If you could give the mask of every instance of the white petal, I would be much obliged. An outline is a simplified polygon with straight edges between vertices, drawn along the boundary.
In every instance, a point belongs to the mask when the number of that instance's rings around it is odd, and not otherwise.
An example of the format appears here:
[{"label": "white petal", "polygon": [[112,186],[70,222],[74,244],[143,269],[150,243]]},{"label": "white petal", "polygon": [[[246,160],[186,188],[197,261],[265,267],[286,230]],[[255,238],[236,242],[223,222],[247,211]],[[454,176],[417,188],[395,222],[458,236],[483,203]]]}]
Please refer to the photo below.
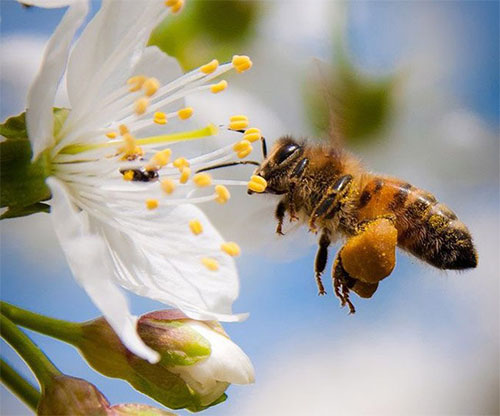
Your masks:
[{"label": "white petal", "polygon": [[25,5],[29,5],[38,7],[43,8],[58,8],[68,6],[75,2],[80,0],[17,0],[19,1],[23,4]]},{"label": "white petal", "polygon": [[42,65],[29,91],[27,101],[27,127],[33,151],[33,159],[36,159],[40,152],[53,144],[53,123],[52,108],[59,81],[64,72],[72,39],[76,31],[80,26],[88,11],[88,3],[84,1],[75,1],[65,14],[48,43],[44,55]]},{"label": "white petal", "polygon": [[47,182],[52,191],[51,214],[55,230],[74,276],[86,291],[92,300],[101,311],[106,319],[129,350],[150,362],[157,362],[160,356],[144,344],[137,334],[136,329],[136,318],[128,312],[127,300],[112,280],[112,268],[103,239],[97,234],[90,232],[87,215],[84,211],[77,212],[70,200],[68,192],[62,183],[52,176]]},{"label": "white petal", "polygon": [[[103,224],[103,233],[107,239],[117,274],[117,280],[122,286],[139,295],[146,296],[179,308],[191,318],[207,320],[235,321],[244,319],[247,315],[232,315],[231,307],[239,292],[239,282],[234,259],[219,248],[224,241],[200,209],[193,205],[179,205],[168,211],[163,211],[157,215],[150,215],[144,207],[142,212],[126,212],[123,207],[117,207],[116,212],[123,217],[123,232]],[[189,220],[198,219],[204,228],[200,235],[191,234],[189,227]],[[214,258],[219,263],[219,269],[215,271],[208,270],[201,262],[204,257]]]},{"label": "white petal", "polygon": [[130,73],[131,68],[138,59],[161,12],[166,10],[162,1],[122,1],[104,0],[101,8],[85,29],[75,46],[68,64],[68,73],[67,78],[68,92],[72,108],[81,111],[97,103],[99,97],[103,97],[124,84]]},{"label": "white petal", "polygon": [[191,366],[177,366],[171,370],[181,376],[197,393],[201,395],[203,401],[208,402],[215,400],[227,387],[226,383],[243,384],[254,383],[254,370],[251,362],[247,355],[234,343],[228,338],[216,332],[201,322],[191,322],[187,324],[205,338],[210,343],[211,349],[211,355],[206,359]]}]

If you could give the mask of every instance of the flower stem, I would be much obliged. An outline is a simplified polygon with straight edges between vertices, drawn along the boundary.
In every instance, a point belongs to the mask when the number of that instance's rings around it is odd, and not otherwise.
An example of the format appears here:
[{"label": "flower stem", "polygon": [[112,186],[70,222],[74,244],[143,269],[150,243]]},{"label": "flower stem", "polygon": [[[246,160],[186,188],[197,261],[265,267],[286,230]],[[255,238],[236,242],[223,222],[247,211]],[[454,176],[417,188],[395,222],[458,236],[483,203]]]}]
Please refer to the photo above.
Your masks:
[{"label": "flower stem", "polygon": [[59,371],[39,348],[36,344],[34,344],[26,334],[22,331],[9,319],[4,315],[0,313],[0,333],[2,337],[23,359],[33,372],[41,385],[43,386],[49,384],[53,378],[53,377],[61,374]]},{"label": "flower stem", "polygon": [[35,331],[69,343],[74,345],[81,337],[82,333],[81,324],[57,319],[44,316],[18,307],[5,302],[0,302],[0,308],[1,314],[5,316],[16,324]]},{"label": "flower stem", "polygon": [[4,360],[0,358],[0,381],[14,394],[32,410],[36,412],[37,407],[40,396],[40,392],[29,382],[8,364]]}]

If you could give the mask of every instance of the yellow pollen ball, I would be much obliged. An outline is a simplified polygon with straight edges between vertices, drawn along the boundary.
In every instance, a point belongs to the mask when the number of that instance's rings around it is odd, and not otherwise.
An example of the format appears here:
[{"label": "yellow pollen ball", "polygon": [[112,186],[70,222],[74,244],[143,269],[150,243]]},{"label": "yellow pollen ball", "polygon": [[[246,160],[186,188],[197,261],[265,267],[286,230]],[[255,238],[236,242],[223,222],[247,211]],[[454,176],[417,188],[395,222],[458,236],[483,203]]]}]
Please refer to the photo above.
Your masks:
[{"label": "yellow pollen ball", "polygon": [[106,132],[106,136],[111,139],[113,139],[117,137],[117,133],[115,131],[111,131],[107,133]]},{"label": "yellow pollen ball", "polygon": [[180,119],[184,120],[189,118],[192,116],[193,112],[194,111],[192,107],[187,107],[178,111],[177,113]]},{"label": "yellow pollen ball", "polygon": [[212,179],[210,175],[206,173],[200,173],[193,176],[193,181],[197,187],[206,187],[211,185],[212,181]]},{"label": "yellow pollen ball", "polygon": [[144,202],[146,203],[146,207],[148,210],[152,210],[156,209],[159,205],[159,203],[157,199],[148,199]]},{"label": "yellow pollen ball", "polygon": [[127,126],[123,124],[122,124],[118,127],[120,135],[124,136],[125,134],[129,133],[129,130]]},{"label": "yellow pollen ball", "polygon": [[201,259],[202,264],[209,270],[212,271],[216,271],[219,269],[219,265],[216,259],[205,257]]},{"label": "yellow pollen ball", "polygon": [[131,170],[127,170],[123,175],[123,179],[126,181],[130,181],[132,180],[134,176],[134,172]]},{"label": "yellow pollen ball", "polygon": [[148,78],[144,83],[142,87],[144,91],[146,96],[152,96],[159,89],[160,85],[159,81],[155,78]]},{"label": "yellow pollen ball", "polygon": [[260,193],[264,192],[267,186],[267,182],[263,177],[255,175],[252,175],[250,180],[248,183],[248,189],[258,193]]},{"label": "yellow pollen ball", "polygon": [[143,97],[136,100],[134,106],[134,110],[137,115],[141,115],[144,114],[149,104],[149,102],[148,98],[144,97]]},{"label": "yellow pollen ball", "polygon": [[223,185],[216,185],[215,187],[216,197],[215,201],[221,204],[225,204],[230,198],[230,193],[228,189]]},{"label": "yellow pollen ball", "polygon": [[203,232],[203,228],[201,223],[197,220],[192,220],[190,221],[189,222],[189,226],[191,231],[194,235],[198,235],[202,233]]},{"label": "yellow pollen ball", "polygon": [[163,190],[166,194],[172,194],[175,189],[175,182],[170,179],[167,178],[161,181],[161,186]]},{"label": "yellow pollen ball", "polygon": [[218,83],[214,84],[212,84],[210,88],[211,92],[216,93],[218,93],[226,89],[228,84],[227,81],[223,80]]},{"label": "yellow pollen ball", "polygon": [[247,140],[241,140],[233,145],[233,149],[235,152],[239,152],[247,150],[250,148],[251,150],[251,145],[249,141]]},{"label": "yellow pollen ball", "polygon": [[218,68],[219,64],[218,60],[214,59],[213,60],[206,64],[200,67],[200,71],[205,74],[209,74],[212,73]]},{"label": "yellow pollen ball", "polygon": [[165,6],[170,7],[174,6],[177,2],[179,0],[165,0]]},{"label": "yellow pollen ball", "polygon": [[233,257],[240,255],[241,251],[241,250],[238,244],[234,242],[226,242],[221,245],[221,250]]},{"label": "yellow pollen ball", "polygon": [[140,90],[146,79],[146,77],[142,75],[137,75],[139,76],[134,76],[128,79],[127,81],[127,85],[129,85],[129,90],[130,92],[134,92]]},{"label": "yellow pollen ball", "polygon": [[166,119],[166,114],[163,112],[155,112],[154,114],[154,118],[162,119]]},{"label": "yellow pollen ball", "polygon": [[181,174],[179,180],[179,181],[181,184],[185,184],[188,180],[191,174],[191,169],[188,167],[183,167],[181,170]]}]

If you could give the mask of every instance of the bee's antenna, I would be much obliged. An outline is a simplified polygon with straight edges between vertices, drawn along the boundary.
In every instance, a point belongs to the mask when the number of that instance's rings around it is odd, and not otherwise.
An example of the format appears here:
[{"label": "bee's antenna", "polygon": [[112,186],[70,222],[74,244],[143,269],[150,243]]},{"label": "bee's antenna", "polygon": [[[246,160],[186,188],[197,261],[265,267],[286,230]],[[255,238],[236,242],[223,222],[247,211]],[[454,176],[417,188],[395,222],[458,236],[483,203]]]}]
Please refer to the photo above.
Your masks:
[{"label": "bee's antenna", "polygon": [[260,163],[255,161],[236,161],[238,162],[233,162],[223,163],[211,166],[197,170],[196,173],[222,168],[227,167],[238,165],[244,165],[249,164],[257,166],[260,166]]}]

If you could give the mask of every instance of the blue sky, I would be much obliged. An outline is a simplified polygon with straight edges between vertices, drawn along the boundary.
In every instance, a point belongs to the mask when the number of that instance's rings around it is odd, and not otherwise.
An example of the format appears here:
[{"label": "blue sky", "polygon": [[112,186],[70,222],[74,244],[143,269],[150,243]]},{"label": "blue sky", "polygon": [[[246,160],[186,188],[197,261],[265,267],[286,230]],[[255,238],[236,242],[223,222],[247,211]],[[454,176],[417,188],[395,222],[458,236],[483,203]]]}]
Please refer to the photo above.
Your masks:
[{"label": "blue sky", "polygon": [[[493,1],[455,2],[355,2],[350,11],[348,23],[349,44],[356,63],[368,73],[388,72],[426,60],[414,52],[430,50],[439,40],[450,52],[451,57],[441,65],[440,82],[434,84],[438,111],[433,120],[437,123],[459,108],[477,118],[488,134],[484,148],[470,151],[473,169],[480,172],[478,181],[471,183],[461,176],[459,161],[445,152],[427,165],[417,160],[405,143],[383,160],[376,151],[367,151],[365,159],[393,174],[407,173],[414,182],[424,184],[446,200],[471,228],[479,248],[480,268],[472,273],[441,273],[399,252],[395,273],[383,283],[371,300],[354,299],[359,313],[349,317],[331,294],[328,272],[324,278],[329,294],[318,298],[312,270],[315,247],[293,253],[289,262],[272,260],[258,252],[240,258],[241,294],[235,305],[235,311],[250,311],[251,317],[245,323],[226,325],[227,331],[251,358],[256,368],[257,383],[250,387],[231,386],[228,402],[205,412],[209,415],[255,414],[263,402],[268,414],[280,414],[280,385],[281,363],[286,361],[290,375],[302,360],[317,356],[311,371],[320,381],[297,377],[297,383],[327,385],[336,375],[322,373],[323,359],[327,368],[342,351],[343,362],[357,366],[346,350],[360,348],[370,355],[370,345],[391,345],[386,354],[380,349],[373,357],[375,368],[390,364],[405,368],[407,360],[412,362],[401,385],[421,382],[430,385],[408,398],[406,410],[414,403],[425,401],[432,386],[432,368],[428,369],[425,357],[444,357],[457,366],[463,366],[464,374],[446,373],[445,367],[436,369],[441,384],[435,391],[458,396],[461,391],[454,383],[467,386],[477,379],[481,383],[463,393],[469,403],[491,403],[491,393],[498,389],[498,377],[491,373],[498,365],[498,203],[499,19],[499,3]],[[1,299],[45,314],[70,320],[88,320],[99,313],[72,277],[59,250],[44,261],[35,245],[26,243],[30,233],[46,233],[48,241],[53,242],[47,215],[34,218],[9,221],[2,225],[1,278]],[[72,348],[42,336],[30,334],[62,371],[92,381],[113,402],[152,402],[120,381],[102,377],[89,368]],[[59,10],[22,9],[15,1],[1,0],[1,34],[3,43],[15,34],[47,38],[64,13]],[[1,399],[3,414],[25,414],[26,410],[2,386]],[[130,295],[133,312],[139,314],[162,306],[154,302]],[[458,173],[454,180],[442,181],[436,175],[435,160],[442,160],[446,170]],[[8,95],[17,93],[2,80],[2,117],[10,114]],[[26,367],[2,342],[2,355],[27,375]],[[296,390],[289,390],[290,402],[297,401],[296,410],[307,409],[307,399],[299,400]],[[418,120],[428,102],[410,108],[408,114]],[[445,398],[432,409],[444,410],[454,400]],[[389,368],[386,375],[380,374],[380,384],[391,386]],[[399,349],[417,348],[421,355],[405,355]],[[338,407],[338,412],[354,413],[353,409]],[[43,242],[45,235],[35,235],[32,240]],[[321,398],[309,398],[309,403],[323,403]],[[408,170],[397,164],[395,159],[402,160]],[[433,151],[422,146],[422,155]],[[475,395],[476,389],[484,392],[484,396]],[[265,390],[276,391],[270,398]],[[329,254],[333,259],[335,247]]]}]

